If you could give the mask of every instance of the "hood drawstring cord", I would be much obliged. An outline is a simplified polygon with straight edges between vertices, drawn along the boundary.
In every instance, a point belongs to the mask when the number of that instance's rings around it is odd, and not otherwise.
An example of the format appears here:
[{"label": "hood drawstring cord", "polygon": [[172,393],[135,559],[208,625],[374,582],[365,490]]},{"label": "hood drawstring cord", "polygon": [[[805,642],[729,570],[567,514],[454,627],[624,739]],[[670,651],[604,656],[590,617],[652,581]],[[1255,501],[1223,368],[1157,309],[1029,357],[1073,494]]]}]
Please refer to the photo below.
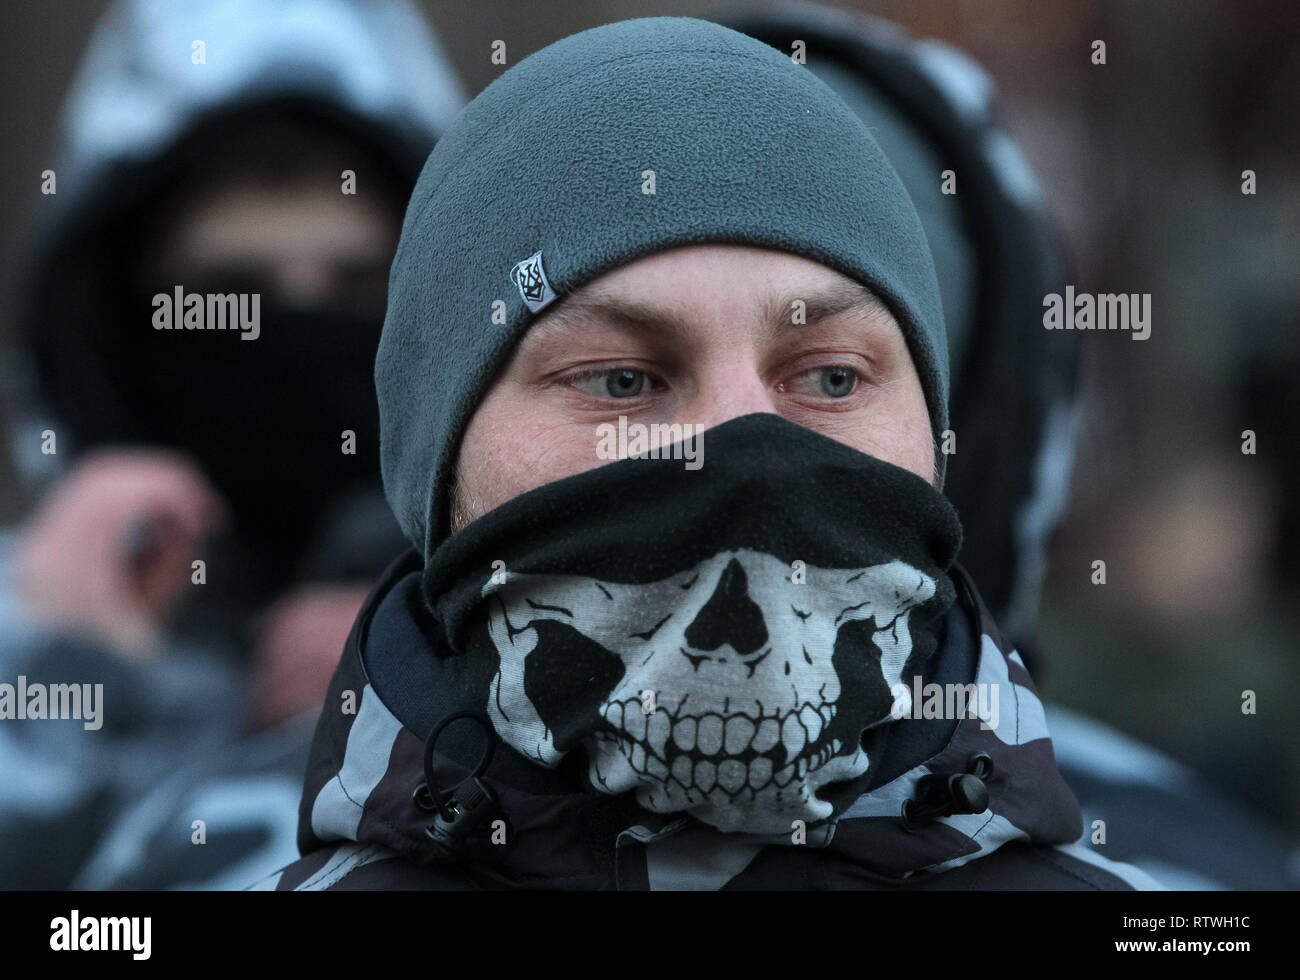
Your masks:
[{"label": "hood drawstring cord", "polygon": [[986,781],[993,773],[993,759],[983,752],[972,755],[968,760],[966,773],[943,774],[937,773],[922,777],[918,782],[913,798],[905,801],[902,807],[901,820],[905,829],[914,832],[939,818],[959,814],[982,813],[988,806],[989,799]]},{"label": "hood drawstring cord", "polygon": [[[494,791],[480,779],[492,760],[499,737],[488,718],[478,711],[464,711],[447,716],[436,725],[426,740],[424,755],[424,780],[414,789],[412,800],[421,811],[436,813],[433,822],[425,828],[425,834],[445,853],[453,857],[483,825],[495,819],[506,819]],[[470,775],[447,791],[439,786],[433,775],[433,753],[438,738],[448,725],[460,719],[470,719],[478,723],[487,735],[486,749],[481,759]]]}]

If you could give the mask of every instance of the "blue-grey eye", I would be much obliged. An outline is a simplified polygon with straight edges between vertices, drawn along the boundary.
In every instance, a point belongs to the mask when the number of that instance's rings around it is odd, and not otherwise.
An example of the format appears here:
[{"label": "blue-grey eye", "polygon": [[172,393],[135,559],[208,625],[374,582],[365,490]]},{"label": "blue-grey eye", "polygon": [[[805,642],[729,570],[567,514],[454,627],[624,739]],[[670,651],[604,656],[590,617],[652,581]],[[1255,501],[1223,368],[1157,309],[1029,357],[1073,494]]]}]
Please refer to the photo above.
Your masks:
[{"label": "blue-grey eye", "polygon": [[616,398],[630,398],[640,394],[644,386],[645,380],[644,372],[631,369],[614,369],[605,373],[605,389],[609,396]]},{"label": "blue-grey eye", "polygon": [[851,394],[854,389],[857,378],[856,372],[849,368],[841,366],[832,366],[821,369],[821,389],[826,395],[835,398],[841,398]]}]

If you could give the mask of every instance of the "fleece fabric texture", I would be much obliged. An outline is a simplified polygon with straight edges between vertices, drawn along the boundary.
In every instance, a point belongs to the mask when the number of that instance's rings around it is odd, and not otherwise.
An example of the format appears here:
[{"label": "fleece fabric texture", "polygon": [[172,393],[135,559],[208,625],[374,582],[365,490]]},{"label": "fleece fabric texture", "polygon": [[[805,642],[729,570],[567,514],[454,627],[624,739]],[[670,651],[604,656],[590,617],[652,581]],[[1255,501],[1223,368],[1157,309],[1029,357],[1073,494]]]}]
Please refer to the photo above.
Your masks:
[{"label": "fleece fabric texture", "polygon": [[[519,62],[472,101],[444,134],[427,161],[412,197],[390,277],[388,310],[375,368],[381,423],[383,477],[389,501],[407,537],[428,557],[446,534],[450,480],[462,433],[496,372],[537,315],[511,277],[513,267],[540,252],[541,269],[557,301],[604,273],[655,252],[692,244],[727,243],[778,249],[813,259],[871,287],[890,308],[904,333],[924,389],[935,439],[947,426],[948,361],[940,293],[925,236],[907,191],[867,128],[829,87],[792,59],[754,39],[715,24],[690,18],[647,18],[616,23],[572,35]],[[653,170],[654,194],[644,193]]]}]

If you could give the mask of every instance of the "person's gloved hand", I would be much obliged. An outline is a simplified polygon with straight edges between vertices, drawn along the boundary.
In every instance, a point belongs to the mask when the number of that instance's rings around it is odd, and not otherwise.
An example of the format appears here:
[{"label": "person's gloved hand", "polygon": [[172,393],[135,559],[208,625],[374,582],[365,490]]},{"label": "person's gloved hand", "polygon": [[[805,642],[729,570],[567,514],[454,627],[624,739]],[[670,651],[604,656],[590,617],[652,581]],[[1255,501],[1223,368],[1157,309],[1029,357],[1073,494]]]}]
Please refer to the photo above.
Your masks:
[{"label": "person's gloved hand", "polygon": [[20,532],[14,556],[14,585],[18,600],[31,619],[46,626],[97,635],[126,657],[139,658],[157,654],[166,614],[191,582],[191,562],[197,558],[199,541],[224,520],[224,503],[195,466],[180,455],[158,450],[102,450],[86,456],[58,485]]}]

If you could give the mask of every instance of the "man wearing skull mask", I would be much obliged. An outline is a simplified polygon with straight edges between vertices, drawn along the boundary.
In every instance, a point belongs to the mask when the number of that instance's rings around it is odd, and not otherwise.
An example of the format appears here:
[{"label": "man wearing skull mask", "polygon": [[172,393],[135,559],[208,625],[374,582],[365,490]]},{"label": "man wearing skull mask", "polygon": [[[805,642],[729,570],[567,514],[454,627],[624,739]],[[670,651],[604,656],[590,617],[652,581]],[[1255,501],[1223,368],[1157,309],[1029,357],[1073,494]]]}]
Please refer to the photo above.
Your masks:
[{"label": "man wearing skull mask", "polygon": [[[825,84],[763,44],[703,20],[652,17],[586,31],[552,45],[510,70],[465,109],[431,155],[407,211],[376,368],[386,494],[415,549],[391,568],[358,618],[319,722],[300,813],[300,860],[260,884],[275,888],[1152,888],[1149,876],[1081,849],[1079,805],[1060,777],[1034,685],[958,564],[961,527],[942,493],[948,376],[942,309],[930,254],[910,199],[867,129]],[[598,454],[598,428],[619,421],[704,427],[705,464],[690,470],[662,447],[608,464]],[[962,691],[961,709],[914,702],[920,690]]]}]

